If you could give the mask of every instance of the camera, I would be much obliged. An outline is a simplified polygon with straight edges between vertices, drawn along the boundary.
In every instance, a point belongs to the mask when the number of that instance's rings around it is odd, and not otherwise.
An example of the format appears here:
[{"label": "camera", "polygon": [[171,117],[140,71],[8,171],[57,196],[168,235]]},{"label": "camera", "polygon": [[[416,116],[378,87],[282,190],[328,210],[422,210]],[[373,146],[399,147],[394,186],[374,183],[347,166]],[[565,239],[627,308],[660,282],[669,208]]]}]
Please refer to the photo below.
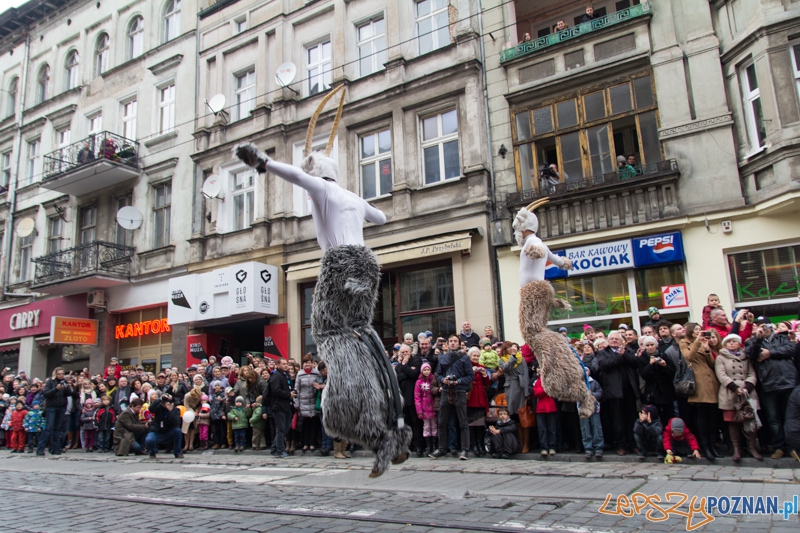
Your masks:
[{"label": "camera", "polygon": [[545,179],[553,177],[557,179],[558,177],[557,173],[553,171],[548,162],[544,162],[540,167],[539,174],[540,178]]},{"label": "camera", "polygon": [[712,334],[710,331],[705,331],[700,334],[704,337],[709,338],[710,338]]}]

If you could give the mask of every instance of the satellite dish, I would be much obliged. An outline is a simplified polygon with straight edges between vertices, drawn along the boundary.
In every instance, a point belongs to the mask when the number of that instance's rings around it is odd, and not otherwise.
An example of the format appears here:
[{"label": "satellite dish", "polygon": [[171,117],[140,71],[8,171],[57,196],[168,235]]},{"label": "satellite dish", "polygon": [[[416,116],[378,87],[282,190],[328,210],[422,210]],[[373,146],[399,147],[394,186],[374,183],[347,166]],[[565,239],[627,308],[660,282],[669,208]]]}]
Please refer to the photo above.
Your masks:
[{"label": "satellite dish", "polygon": [[116,219],[120,226],[127,230],[133,230],[137,229],[141,226],[143,219],[143,215],[136,207],[130,206],[124,206],[117,212]]},{"label": "satellite dish", "polygon": [[17,225],[16,232],[19,236],[24,238],[30,236],[34,232],[35,228],[35,220],[29,217],[21,219]]},{"label": "satellite dish", "polygon": [[210,199],[215,198],[222,198],[222,184],[219,176],[215,175],[211,175],[206,178],[202,187],[202,192],[205,197]]},{"label": "satellite dish", "polygon": [[213,96],[210,101],[206,101],[207,105],[214,115],[222,111],[225,105],[226,101],[225,95],[220,93]]},{"label": "satellite dish", "polygon": [[297,68],[295,64],[291,62],[287,62],[280,65],[277,70],[275,77],[277,84],[282,87],[287,88],[294,79],[297,72]]}]

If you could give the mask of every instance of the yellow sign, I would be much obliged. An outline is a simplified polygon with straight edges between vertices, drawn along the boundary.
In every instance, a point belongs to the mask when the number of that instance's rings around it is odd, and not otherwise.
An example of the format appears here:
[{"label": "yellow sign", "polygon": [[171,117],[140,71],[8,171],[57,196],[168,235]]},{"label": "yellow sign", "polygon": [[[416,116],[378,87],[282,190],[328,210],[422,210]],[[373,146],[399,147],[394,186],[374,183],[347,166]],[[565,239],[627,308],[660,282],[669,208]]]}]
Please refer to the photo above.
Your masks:
[{"label": "yellow sign", "polygon": [[99,324],[98,320],[77,318],[52,316],[51,322],[50,342],[54,344],[65,344],[96,345],[98,338],[98,330]]}]

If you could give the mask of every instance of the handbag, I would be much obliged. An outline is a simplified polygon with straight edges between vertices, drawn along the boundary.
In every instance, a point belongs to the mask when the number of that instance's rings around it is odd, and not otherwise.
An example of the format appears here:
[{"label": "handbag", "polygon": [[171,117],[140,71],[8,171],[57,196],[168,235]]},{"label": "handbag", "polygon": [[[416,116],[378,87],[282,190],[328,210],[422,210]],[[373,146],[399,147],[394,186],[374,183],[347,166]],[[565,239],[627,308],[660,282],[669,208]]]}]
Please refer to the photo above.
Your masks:
[{"label": "handbag", "polygon": [[696,386],[695,375],[691,364],[686,362],[681,353],[680,356],[680,366],[674,377],[674,386],[676,393],[685,396],[693,396],[696,392]]},{"label": "handbag", "polygon": [[749,400],[750,400],[749,395],[743,395],[742,400],[734,404],[734,423],[743,423],[754,420],[756,416],[755,410]]}]

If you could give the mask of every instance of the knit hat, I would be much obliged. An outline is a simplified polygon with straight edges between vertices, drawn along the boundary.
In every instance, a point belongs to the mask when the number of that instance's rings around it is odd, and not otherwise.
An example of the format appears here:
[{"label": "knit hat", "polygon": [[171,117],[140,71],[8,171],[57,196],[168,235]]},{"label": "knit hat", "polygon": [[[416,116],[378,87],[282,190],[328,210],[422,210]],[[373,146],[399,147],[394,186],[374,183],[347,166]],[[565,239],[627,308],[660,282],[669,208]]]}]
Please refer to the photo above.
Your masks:
[{"label": "knit hat", "polygon": [[592,326],[588,324],[584,324],[583,328],[584,332],[588,331],[589,330],[594,328]]},{"label": "knit hat", "polygon": [[209,398],[208,397],[206,394],[202,394],[201,397],[201,401],[203,402],[207,402]]},{"label": "knit hat", "polygon": [[680,435],[684,433],[685,429],[685,425],[684,421],[680,418],[676,417],[671,420],[671,429],[674,434]]},{"label": "knit hat", "polygon": [[229,366],[233,364],[233,360],[230,356],[226,356],[222,358],[221,363],[222,365],[226,365]]},{"label": "knit hat", "polygon": [[244,404],[244,398],[241,396],[237,396],[235,399],[235,403],[240,403],[240,402]]},{"label": "knit hat", "polygon": [[393,346],[393,349],[396,351],[400,349],[401,345],[398,343]]},{"label": "knit hat", "polygon": [[433,337],[433,333],[431,331],[427,330],[426,329],[425,333],[428,338],[432,338]]},{"label": "knit hat", "polygon": [[212,390],[217,386],[223,387],[222,386],[222,384],[220,380],[215,380],[211,382],[210,385],[211,390]]},{"label": "knit hat", "polygon": [[404,340],[412,340],[413,342],[413,334],[409,333],[405,333],[404,336]]},{"label": "knit hat", "polygon": [[741,337],[737,334],[732,333],[730,334],[729,334],[724,338],[722,342],[723,346],[729,341],[731,340],[735,340],[739,342],[741,345],[742,341]]},{"label": "knit hat", "polygon": [[651,317],[656,314],[660,314],[658,308],[654,307],[649,307],[647,311],[649,316]]},{"label": "knit hat", "polygon": [[420,372],[424,371],[425,368],[427,367],[427,368],[432,370],[432,368],[430,364],[426,362],[421,365]]},{"label": "knit hat", "polygon": [[490,339],[486,338],[482,338],[479,343],[481,347],[491,344],[491,343]]},{"label": "knit hat", "polygon": [[203,403],[201,407],[201,411],[203,412],[207,412],[210,411],[210,404],[206,403]]},{"label": "knit hat", "polygon": [[562,326],[558,330],[559,333],[563,332],[566,333],[568,332],[568,330],[567,328]]},{"label": "knit hat", "polygon": [[419,341],[427,339],[427,336],[425,332],[420,332],[417,337],[418,342]]},{"label": "knit hat", "polygon": [[618,329],[628,330],[628,328],[627,324],[623,323],[618,326]]},{"label": "knit hat", "polygon": [[[32,402],[32,406],[41,406],[41,402],[39,400],[35,400]],[[8,395],[4,395],[4,397],[6,396]]]},{"label": "knit hat", "polygon": [[228,394],[232,392],[234,388],[229,386],[225,388],[225,393]]},{"label": "knit hat", "polygon": [[654,405],[650,404],[648,405],[647,405],[642,408],[642,412],[650,413],[651,417],[651,421],[655,421],[659,420],[659,417],[658,410]]}]

